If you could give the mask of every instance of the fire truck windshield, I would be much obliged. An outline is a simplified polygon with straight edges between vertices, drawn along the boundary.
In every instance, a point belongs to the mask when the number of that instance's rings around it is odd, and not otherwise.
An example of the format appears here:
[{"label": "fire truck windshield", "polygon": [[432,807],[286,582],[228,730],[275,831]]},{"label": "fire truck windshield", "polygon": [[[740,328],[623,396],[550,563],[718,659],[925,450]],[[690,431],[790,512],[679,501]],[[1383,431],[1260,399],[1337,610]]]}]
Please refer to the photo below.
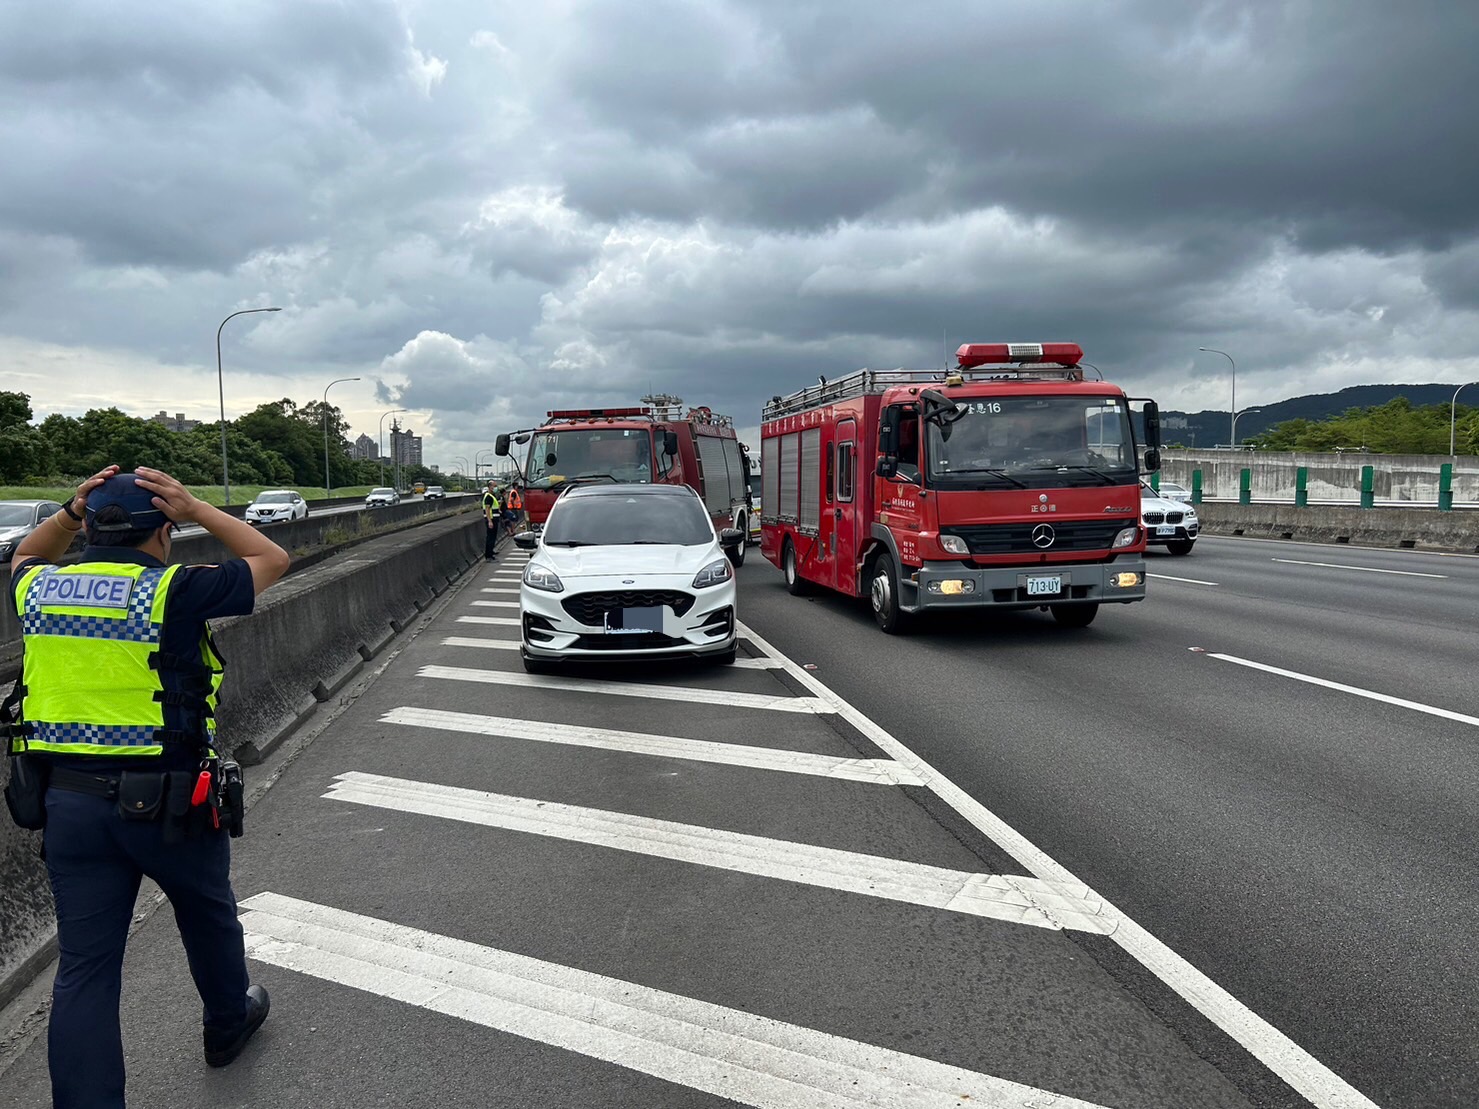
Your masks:
[{"label": "fire truck windshield", "polygon": [[959,418],[944,428],[932,421],[927,423],[926,446],[928,481],[943,488],[990,485],[1033,488],[1135,483],[1138,469],[1127,403],[1119,398],[1011,396],[962,400],[957,407]]},{"label": "fire truck windshield", "polygon": [[652,481],[652,437],[649,428],[608,428],[554,429],[534,434],[529,448],[526,487],[530,489],[550,489],[578,479],[605,478],[622,483],[646,483]]}]

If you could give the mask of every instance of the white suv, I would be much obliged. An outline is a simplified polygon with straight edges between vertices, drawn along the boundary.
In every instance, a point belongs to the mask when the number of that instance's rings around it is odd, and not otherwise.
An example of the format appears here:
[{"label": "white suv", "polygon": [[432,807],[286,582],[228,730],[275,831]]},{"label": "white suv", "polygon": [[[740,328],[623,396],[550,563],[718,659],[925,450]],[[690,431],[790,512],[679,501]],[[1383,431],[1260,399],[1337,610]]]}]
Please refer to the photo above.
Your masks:
[{"label": "white suv", "polygon": [[1142,482],[1141,495],[1141,517],[1146,530],[1148,545],[1164,545],[1172,555],[1186,555],[1191,553],[1199,532],[1199,522],[1194,505],[1159,496],[1148,484]]}]

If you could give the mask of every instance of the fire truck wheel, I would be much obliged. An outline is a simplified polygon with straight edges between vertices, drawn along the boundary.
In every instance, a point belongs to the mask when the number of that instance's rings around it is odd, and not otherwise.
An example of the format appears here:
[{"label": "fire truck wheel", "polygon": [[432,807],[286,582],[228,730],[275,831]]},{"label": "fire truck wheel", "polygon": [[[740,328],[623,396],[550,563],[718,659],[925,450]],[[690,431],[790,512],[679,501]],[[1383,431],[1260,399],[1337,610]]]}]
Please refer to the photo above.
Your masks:
[{"label": "fire truck wheel", "polygon": [[897,570],[890,556],[886,554],[880,554],[870,563],[869,586],[870,606],[878,626],[887,634],[902,634],[907,631],[909,624],[909,615],[901,610],[899,600],[899,582]]},{"label": "fire truck wheel", "polygon": [[810,591],[810,584],[800,576],[798,562],[793,544],[788,538],[783,545],[782,564],[783,572],[788,592],[794,596],[806,596]]},{"label": "fire truck wheel", "polygon": [[[742,566],[745,560],[746,548],[748,544],[747,539],[741,542],[737,547],[733,548],[726,552],[732,565],[737,568]],[[741,516],[741,522],[735,526],[742,528],[746,525]]]},{"label": "fire truck wheel", "polygon": [[1099,608],[1098,602],[1072,605],[1050,605],[1050,610],[1057,623],[1065,627],[1078,628],[1085,627],[1092,623],[1096,616]]}]

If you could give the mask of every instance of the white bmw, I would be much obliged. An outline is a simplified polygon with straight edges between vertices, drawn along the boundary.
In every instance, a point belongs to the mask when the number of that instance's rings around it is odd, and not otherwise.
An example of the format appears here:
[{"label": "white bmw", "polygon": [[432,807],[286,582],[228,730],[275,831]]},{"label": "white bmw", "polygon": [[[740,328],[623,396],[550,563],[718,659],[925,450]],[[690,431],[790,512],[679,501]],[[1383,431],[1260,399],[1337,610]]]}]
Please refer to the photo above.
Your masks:
[{"label": "white bmw", "polygon": [[558,662],[604,658],[704,657],[728,664],[736,657],[736,587],[732,559],[745,537],[733,528],[716,534],[707,510],[696,494],[686,486],[620,484],[570,487],[557,501],[541,532],[516,534],[515,545],[533,552],[524,572],[520,596],[523,662],[527,671],[542,672]]}]

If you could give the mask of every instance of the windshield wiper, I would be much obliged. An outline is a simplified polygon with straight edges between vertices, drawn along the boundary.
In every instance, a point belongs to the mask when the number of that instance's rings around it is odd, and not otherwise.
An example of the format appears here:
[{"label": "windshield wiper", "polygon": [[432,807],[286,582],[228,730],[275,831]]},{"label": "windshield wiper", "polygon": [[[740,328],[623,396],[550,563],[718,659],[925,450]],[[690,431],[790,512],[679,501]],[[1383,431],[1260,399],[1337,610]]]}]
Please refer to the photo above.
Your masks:
[{"label": "windshield wiper", "polygon": [[1036,471],[1065,471],[1070,470],[1088,473],[1100,478],[1103,484],[1110,485],[1117,484],[1117,480],[1103,471],[1096,468],[1082,465],[1065,465],[1040,466],[1032,467]]},{"label": "windshield wiper", "polygon": [[1007,471],[997,468],[971,468],[967,469],[954,469],[943,472],[937,476],[941,478],[964,474],[989,474],[1007,482],[1018,488],[1028,488],[1025,483],[1010,475]]}]

